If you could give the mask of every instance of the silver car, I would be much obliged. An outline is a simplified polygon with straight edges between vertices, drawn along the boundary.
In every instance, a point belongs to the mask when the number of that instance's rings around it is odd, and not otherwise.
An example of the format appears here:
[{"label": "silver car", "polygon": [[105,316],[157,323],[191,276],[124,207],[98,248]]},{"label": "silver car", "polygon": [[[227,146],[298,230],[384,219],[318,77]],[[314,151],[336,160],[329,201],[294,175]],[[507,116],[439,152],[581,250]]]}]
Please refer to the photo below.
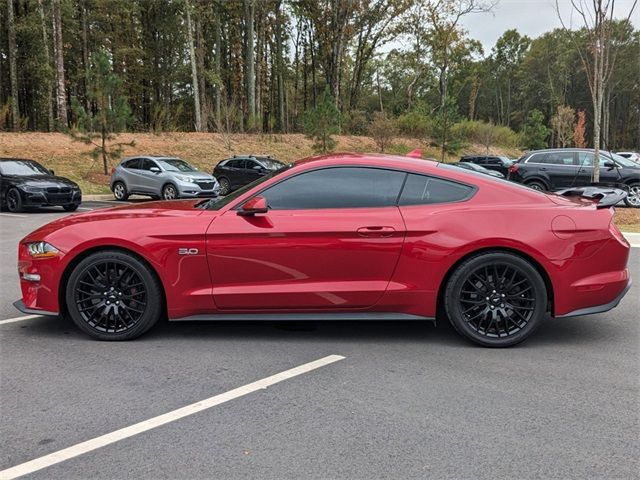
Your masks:
[{"label": "silver car", "polygon": [[189,198],[218,196],[220,189],[218,182],[212,175],[199,171],[187,162],[178,158],[157,156],[138,156],[123,159],[117,167],[112,171],[111,182],[111,189],[116,199],[124,201],[132,194],[145,195],[166,200],[181,198]]}]

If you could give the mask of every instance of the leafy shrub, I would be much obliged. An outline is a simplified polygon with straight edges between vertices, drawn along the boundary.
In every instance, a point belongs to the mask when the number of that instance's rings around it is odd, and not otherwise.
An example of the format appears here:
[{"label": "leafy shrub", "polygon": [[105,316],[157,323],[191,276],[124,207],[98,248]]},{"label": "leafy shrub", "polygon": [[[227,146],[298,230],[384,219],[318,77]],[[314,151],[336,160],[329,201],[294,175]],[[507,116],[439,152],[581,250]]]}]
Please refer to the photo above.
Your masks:
[{"label": "leafy shrub", "polygon": [[464,142],[471,143],[480,143],[488,150],[491,146],[496,145],[507,147],[516,147],[520,140],[519,135],[508,127],[496,125],[480,121],[475,121],[465,120],[455,124],[452,128],[453,135],[461,138]]},{"label": "leafy shrub", "polygon": [[401,134],[414,138],[421,139],[432,135],[433,129],[433,120],[423,113],[416,111],[411,111],[398,117],[397,122],[398,129]]},{"label": "leafy shrub", "polygon": [[368,130],[370,135],[375,141],[381,152],[384,152],[386,147],[389,147],[397,134],[397,128],[395,119],[390,118],[383,112],[375,112],[373,120],[369,126]]}]

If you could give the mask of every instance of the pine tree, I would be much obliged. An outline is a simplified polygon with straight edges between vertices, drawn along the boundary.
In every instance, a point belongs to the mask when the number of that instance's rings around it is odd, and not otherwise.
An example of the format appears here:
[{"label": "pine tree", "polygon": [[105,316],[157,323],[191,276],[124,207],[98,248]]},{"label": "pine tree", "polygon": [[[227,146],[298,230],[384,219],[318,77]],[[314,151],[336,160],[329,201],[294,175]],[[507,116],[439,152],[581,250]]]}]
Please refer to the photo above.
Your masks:
[{"label": "pine tree", "polygon": [[336,142],[331,136],[339,133],[340,117],[340,113],[328,88],[327,87],[316,108],[307,112],[305,116],[305,132],[308,137],[314,140],[313,149],[318,152],[325,153],[333,150],[336,146]]},{"label": "pine tree", "polygon": [[527,118],[523,134],[524,146],[528,149],[533,150],[546,148],[547,146],[546,139],[549,133],[549,129],[545,126],[544,119],[544,115],[538,109],[533,109],[529,114]]}]

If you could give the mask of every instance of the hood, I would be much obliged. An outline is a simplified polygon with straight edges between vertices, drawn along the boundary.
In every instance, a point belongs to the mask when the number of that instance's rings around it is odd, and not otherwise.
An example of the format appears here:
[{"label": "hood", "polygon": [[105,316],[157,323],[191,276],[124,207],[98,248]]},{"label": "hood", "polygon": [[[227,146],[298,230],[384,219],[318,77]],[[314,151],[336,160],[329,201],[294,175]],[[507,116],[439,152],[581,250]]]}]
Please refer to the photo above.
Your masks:
[{"label": "hood", "polygon": [[[24,240],[35,239],[41,240],[50,234],[69,226],[88,223],[119,220],[133,220],[127,223],[125,228],[135,228],[135,220],[175,217],[196,216],[202,215],[205,211],[194,206],[204,200],[201,199],[144,202],[74,214],[52,221],[28,235]],[[218,211],[209,210],[212,219]]]},{"label": "hood", "polygon": [[44,175],[22,176],[9,175],[4,177],[8,181],[17,186],[19,185],[45,188],[52,187],[79,187],[76,183],[64,177]]},{"label": "hood", "polygon": [[176,175],[184,176],[198,180],[212,181],[215,179],[212,175],[205,172],[199,171],[187,172],[169,171],[169,173]]}]

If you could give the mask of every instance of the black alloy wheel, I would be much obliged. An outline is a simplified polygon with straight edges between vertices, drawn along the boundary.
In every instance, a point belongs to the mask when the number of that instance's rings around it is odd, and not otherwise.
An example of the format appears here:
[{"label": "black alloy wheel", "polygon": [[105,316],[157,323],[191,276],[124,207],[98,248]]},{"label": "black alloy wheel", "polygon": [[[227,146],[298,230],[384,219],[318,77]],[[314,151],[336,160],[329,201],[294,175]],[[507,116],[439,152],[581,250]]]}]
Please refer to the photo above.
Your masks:
[{"label": "black alloy wheel", "polygon": [[66,296],[67,309],[74,322],[82,330],[95,338],[103,340],[125,340],[134,338],[145,332],[156,323],[162,312],[162,298],[161,287],[153,271],[144,263],[134,256],[127,253],[116,251],[104,251],[93,254],[81,261],[71,274],[67,287]]},{"label": "black alloy wheel", "polygon": [[543,319],[547,309],[547,294],[544,282],[537,270],[526,260],[516,255],[504,252],[490,252],[477,255],[463,262],[453,274],[447,286],[445,297],[445,307],[450,320],[457,331],[477,344],[493,347],[505,347],[517,344],[527,338],[539,325]]},{"label": "black alloy wheel", "polygon": [[5,201],[8,211],[14,213],[19,213],[23,211],[22,197],[19,192],[16,188],[12,188],[7,192]]}]

